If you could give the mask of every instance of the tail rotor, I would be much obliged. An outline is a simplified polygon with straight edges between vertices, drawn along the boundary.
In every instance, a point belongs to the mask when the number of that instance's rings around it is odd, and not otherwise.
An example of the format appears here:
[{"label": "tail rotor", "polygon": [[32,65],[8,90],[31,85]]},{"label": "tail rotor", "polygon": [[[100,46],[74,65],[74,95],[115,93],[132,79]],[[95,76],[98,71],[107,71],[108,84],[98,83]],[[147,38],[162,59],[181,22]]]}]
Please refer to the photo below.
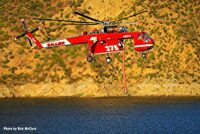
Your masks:
[{"label": "tail rotor", "polygon": [[[23,18],[21,21],[24,29],[24,33],[23,33],[20,35],[16,37],[15,36],[15,40],[17,40],[27,35],[28,32],[32,34],[33,33],[34,33],[40,29],[40,27],[38,27],[34,29],[31,31],[29,31],[25,23],[25,21]],[[31,47],[33,46],[32,42],[27,36],[27,40],[28,40]]]}]

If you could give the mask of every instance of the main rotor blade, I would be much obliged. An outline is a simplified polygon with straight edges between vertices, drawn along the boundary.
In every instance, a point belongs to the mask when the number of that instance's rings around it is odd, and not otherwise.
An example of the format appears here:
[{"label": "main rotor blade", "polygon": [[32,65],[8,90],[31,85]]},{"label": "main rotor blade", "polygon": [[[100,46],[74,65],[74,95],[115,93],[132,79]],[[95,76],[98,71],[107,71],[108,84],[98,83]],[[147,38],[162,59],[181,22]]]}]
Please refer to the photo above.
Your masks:
[{"label": "main rotor blade", "polygon": [[100,23],[69,23],[67,24],[63,24],[66,25],[98,25]]},{"label": "main rotor blade", "polygon": [[98,20],[91,17],[85,15],[81,13],[75,11],[74,14],[76,14],[88,19],[93,20],[91,21],[99,22],[103,23],[103,21]]},{"label": "main rotor blade", "polygon": [[131,22],[132,21],[128,22],[130,21],[126,22],[117,22],[114,24],[124,25],[128,24],[133,25],[140,24],[141,22],[141,24],[145,22],[145,20],[139,20],[141,21]]},{"label": "main rotor blade", "polygon": [[115,22],[119,21],[133,17],[143,13],[148,12],[146,10],[144,11],[142,11],[138,13],[136,13],[130,16],[126,17],[113,21],[111,22]]},{"label": "main rotor blade", "polygon": [[120,25],[124,25],[128,24],[133,25],[139,24],[139,22],[125,22],[121,23],[117,23]]},{"label": "main rotor blade", "polygon": [[85,24],[89,23],[89,24],[94,22],[90,22],[78,21],[74,21],[61,19],[56,19],[42,18],[34,18],[32,19],[43,21],[41,20],[47,21],[51,21],[64,22],[78,23],[87,23]]}]

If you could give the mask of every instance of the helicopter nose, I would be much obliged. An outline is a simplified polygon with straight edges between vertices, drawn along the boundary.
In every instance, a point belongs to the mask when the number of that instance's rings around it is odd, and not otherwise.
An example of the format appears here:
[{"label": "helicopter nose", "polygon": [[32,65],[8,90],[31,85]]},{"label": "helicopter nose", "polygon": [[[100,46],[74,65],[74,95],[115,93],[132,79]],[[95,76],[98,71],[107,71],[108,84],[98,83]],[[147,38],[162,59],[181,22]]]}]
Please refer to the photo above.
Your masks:
[{"label": "helicopter nose", "polygon": [[153,48],[155,43],[153,39],[152,38],[148,38],[148,41],[145,40],[140,43],[135,44],[137,43],[135,43],[134,48],[136,51],[145,51],[149,50]]}]

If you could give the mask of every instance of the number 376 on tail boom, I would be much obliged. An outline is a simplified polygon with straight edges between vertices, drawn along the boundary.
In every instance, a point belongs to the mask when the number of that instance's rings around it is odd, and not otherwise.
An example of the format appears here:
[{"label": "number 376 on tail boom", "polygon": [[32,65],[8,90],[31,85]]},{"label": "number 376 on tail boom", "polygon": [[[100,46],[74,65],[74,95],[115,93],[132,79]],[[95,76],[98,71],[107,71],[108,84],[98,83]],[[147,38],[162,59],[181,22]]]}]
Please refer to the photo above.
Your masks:
[{"label": "number 376 on tail boom", "polygon": [[[75,14],[83,17],[87,19],[92,20],[91,22],[67,20],[52,19],[40,18],[32,18],[41,21],[56,21],[60,22],[63,21],[67,23],[67,25],[99,25],[100,23],[104,27],[100,30],[96,30],[96,29],[91,32],[83,32],[82,35],[67,38],[59,40],[44,42],[46,43],[42,43],[32,34],[41,28],[37,28],[31,31],[27,29],[26,25],[24,20],[21,20],[25,31],[24,33],[20,35],[15,38],[16,40],[25,36],[26,36],[31,46],[32,47],[37,46],[40,48],[49,48],[61,46],[66,46],[82,44],[87,44],[88,53],[87,58],[87,62],[92,62],[94,58],[94,55],[101,54],[105,54],[109,55],[111,53],[118,52],[122,52],[125,48],[124,44],[124,40],[129,39],[133,39],[134,41],[134,49],[142,53],[142,58],[146,57],[146,52],[152,48],[153,48],[154,44],[155,44],[153,39],[145,32],[129,32],[127,27],[125,26],[120,26],[121,19],[122,20],[135,16],[148,11],[142,11],[142,12],[134,14],[128,17],[123,18],[115,21],[101,21],[90,17],[78,12],[74,12]],[[110,57],[109,56],[105,59],[108,63],[112,61]]]}]

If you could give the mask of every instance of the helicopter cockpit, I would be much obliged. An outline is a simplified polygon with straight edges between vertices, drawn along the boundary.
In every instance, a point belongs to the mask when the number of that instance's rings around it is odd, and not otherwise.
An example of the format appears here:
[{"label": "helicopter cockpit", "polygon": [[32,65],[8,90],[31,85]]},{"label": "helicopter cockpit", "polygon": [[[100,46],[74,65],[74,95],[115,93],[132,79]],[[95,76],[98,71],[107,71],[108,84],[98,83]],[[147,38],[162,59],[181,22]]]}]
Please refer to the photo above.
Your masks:
[{"label": "helicopter cockpit", "polygon": [[150,42],[150,37],[147,33],[143,33],[138,35],[138,40],[142,40],[147,43]]}]

